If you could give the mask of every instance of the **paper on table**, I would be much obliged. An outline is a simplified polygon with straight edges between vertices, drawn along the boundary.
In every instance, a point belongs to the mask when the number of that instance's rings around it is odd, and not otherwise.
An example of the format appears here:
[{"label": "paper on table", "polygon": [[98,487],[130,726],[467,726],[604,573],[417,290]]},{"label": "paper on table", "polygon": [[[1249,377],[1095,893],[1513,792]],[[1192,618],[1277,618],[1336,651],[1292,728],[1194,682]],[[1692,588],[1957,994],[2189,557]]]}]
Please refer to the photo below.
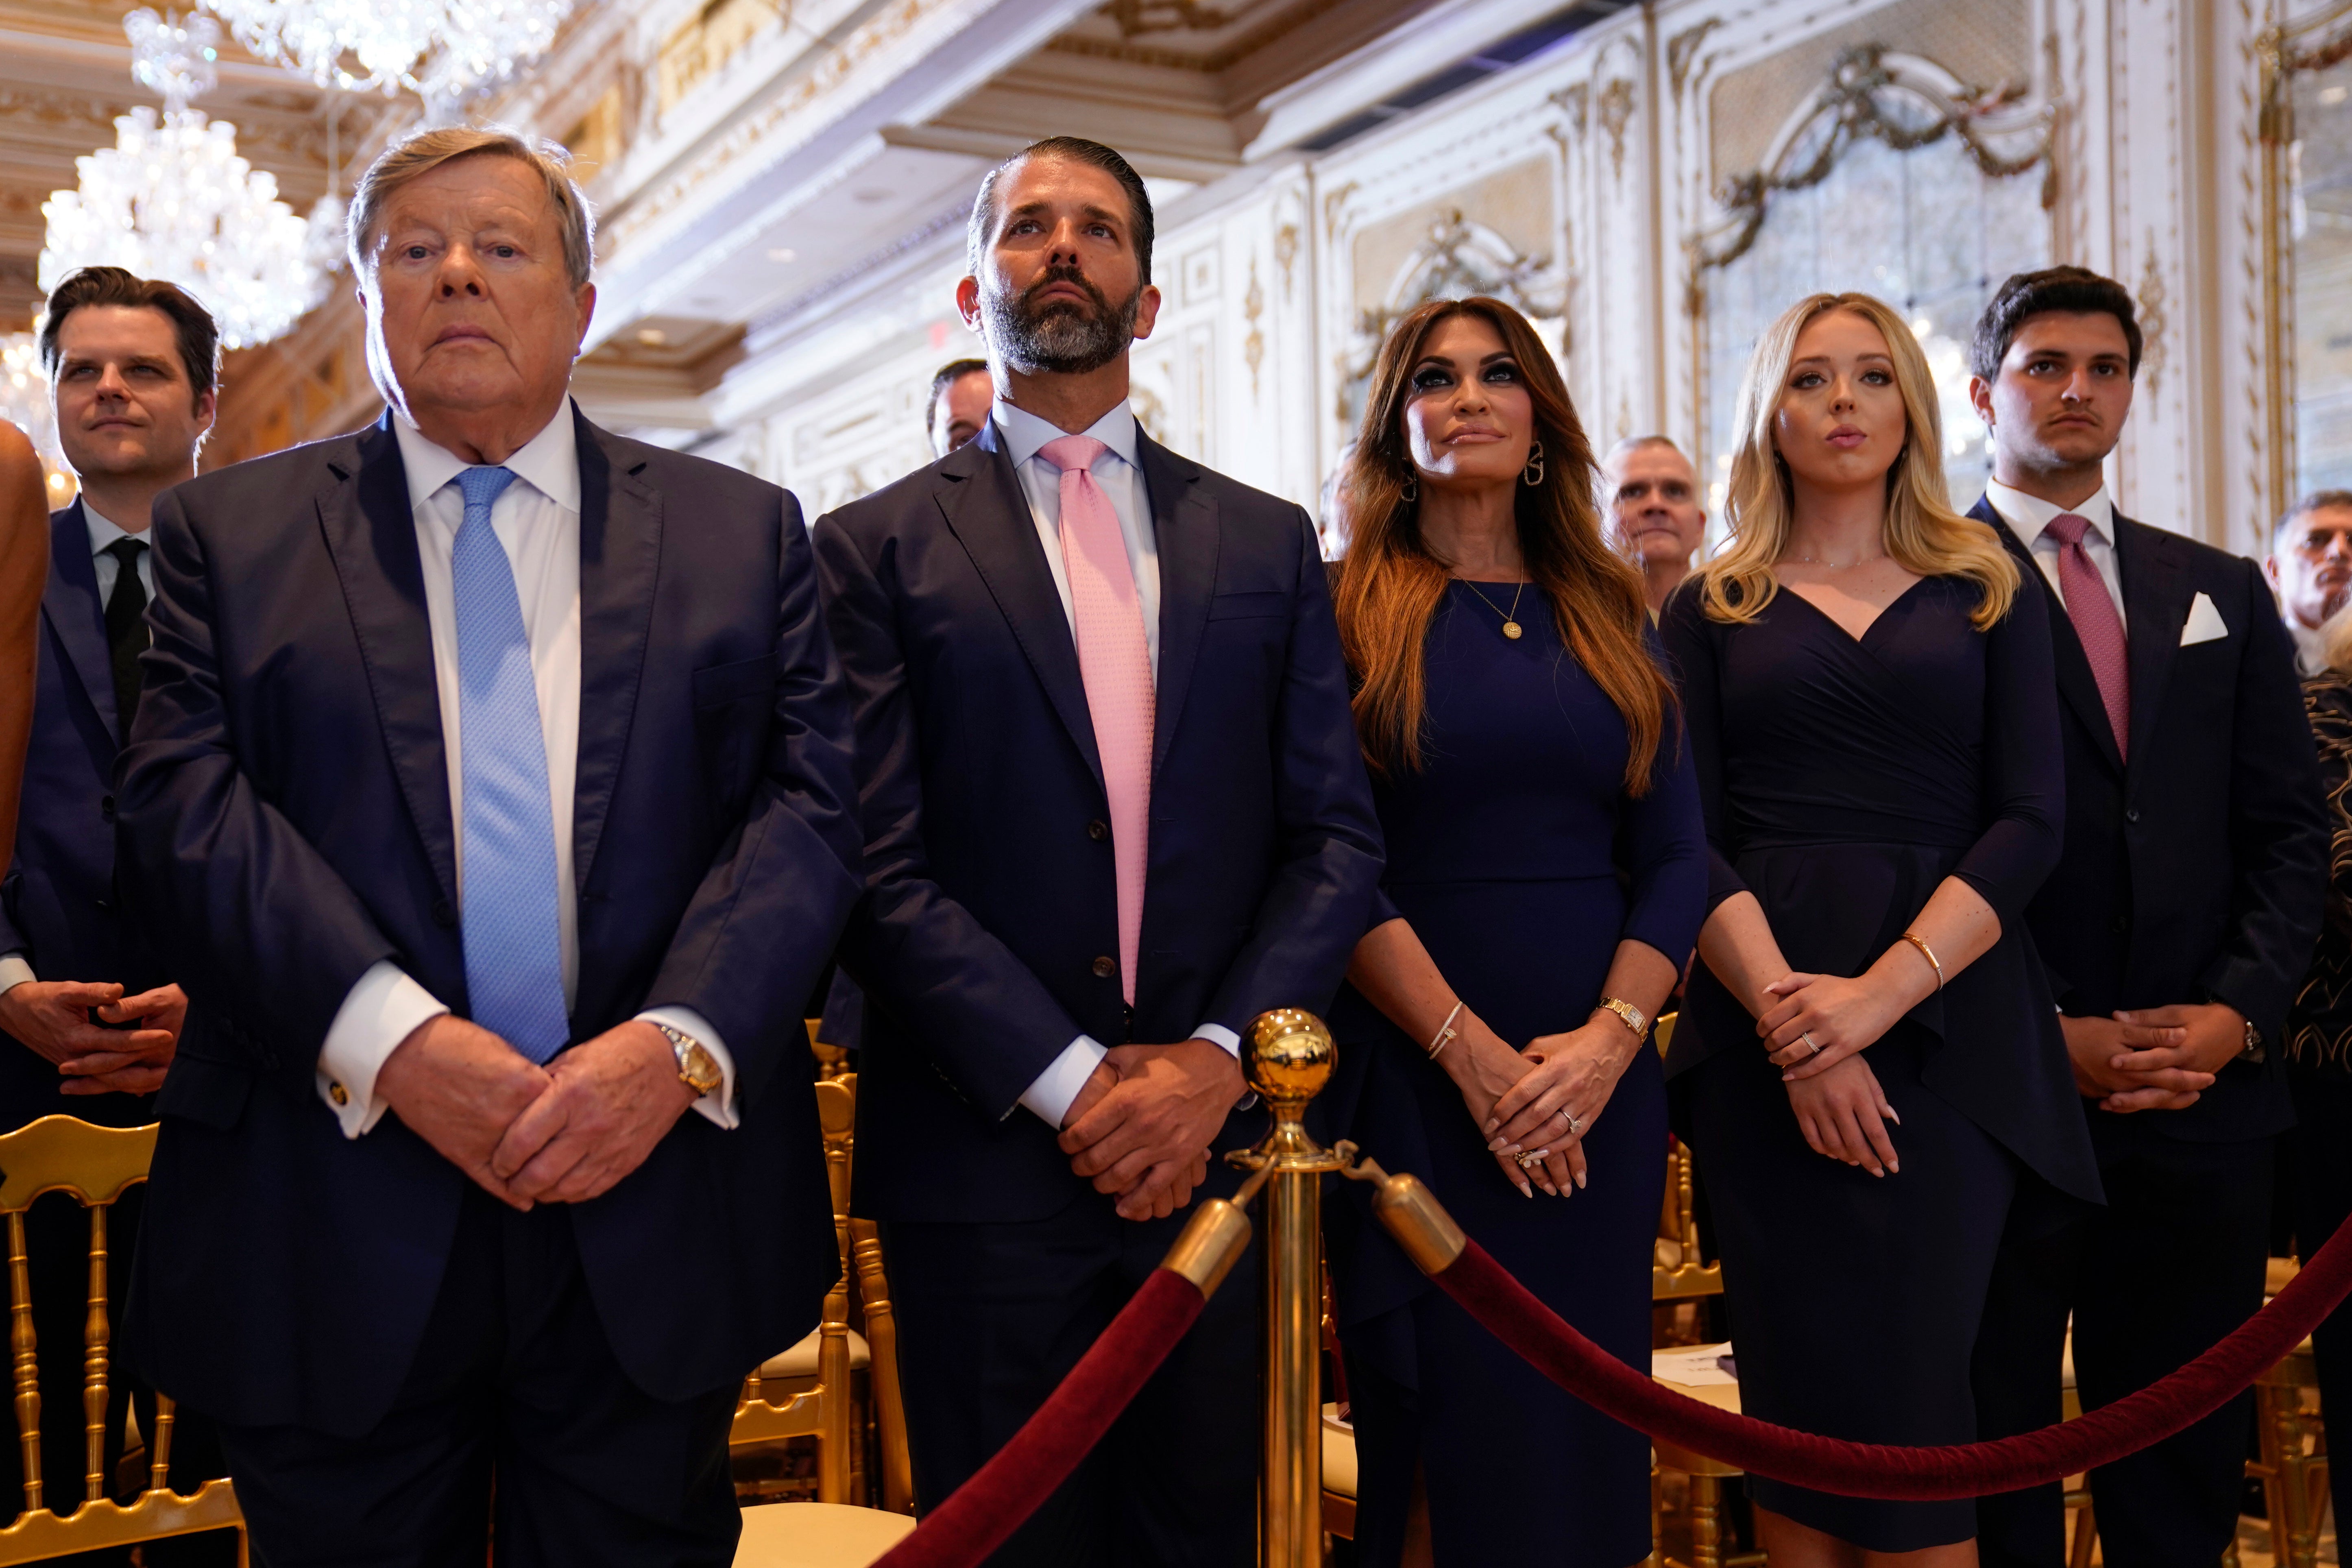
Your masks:
[{"label": "paper on table", "polygon": [[1652,1377],[1688,1387],[1725,1386],[1737,1384],[1731,1346],[1727,1342],[1720,1343],[1654,1352],[1652,1361]]}]

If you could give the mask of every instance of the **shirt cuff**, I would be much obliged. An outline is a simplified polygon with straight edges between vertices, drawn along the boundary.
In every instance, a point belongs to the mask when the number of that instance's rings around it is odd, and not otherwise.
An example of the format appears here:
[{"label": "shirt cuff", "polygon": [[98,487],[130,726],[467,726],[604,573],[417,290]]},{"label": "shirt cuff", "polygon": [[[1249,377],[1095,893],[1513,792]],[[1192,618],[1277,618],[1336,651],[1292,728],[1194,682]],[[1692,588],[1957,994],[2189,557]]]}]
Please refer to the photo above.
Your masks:
[{"label": "shirt cuff", "polygon": [[35,982],[38,977],[21,951],[13,951],[0,955],[0,994],[4,994],[19,984]]},{"label": "shirt cuff", "polygon": [[635,1020],[669,1026],[700,1043],[719,1068],[722,1082],[717,1090],[696,1100],[691,1108],[723,1131],[740,1127],[740,1112],[735,1101],[736,1070],[732,1058],[712,1026],[698,1012],[684,1006],[664,1005],[637,1014]]},{"label": "shirt cuff", "polygon": [[373,1129],[386,1108],[373,1098],[373,1084],[385,1060],[419,1026],[451,1010],[391,961],[378,961],[354,984],[333,1018],[319,1054],[315,1076],[320,1095],[336,1117],[346,1139],[355,1139]]},{"label": "shirt cuff", "polygon": [[1208,1023],[1199,1026],[1194,1030],[1192,1037],[1202,1038],[1216,1045],[1237,1059],[1240,1048],[1240,1038],[1235,1031],[1222,1025]]},{"label": "shirt cuff", "polygon": [[1107,1057],[1107,1050],[1090,1037],[1081,1035],[1064,1050],[1021,1096],[1017,1104],[1029,1110],[1056,1130],[1096,1067]]}]

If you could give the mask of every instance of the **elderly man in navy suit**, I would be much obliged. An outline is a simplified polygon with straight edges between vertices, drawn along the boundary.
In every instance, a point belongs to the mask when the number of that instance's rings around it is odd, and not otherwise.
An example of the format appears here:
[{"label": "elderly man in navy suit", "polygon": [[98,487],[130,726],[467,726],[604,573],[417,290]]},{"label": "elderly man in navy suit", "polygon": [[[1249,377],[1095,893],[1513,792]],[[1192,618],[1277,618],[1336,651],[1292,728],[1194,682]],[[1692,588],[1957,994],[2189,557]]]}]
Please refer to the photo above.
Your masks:
[{"label": "elderly man in navy suit", "polygon": [[[1141,180],[1110,148],[1063,137],[1034,144],[985,178],[973,206],[959,308],[987,342],[995,403],[983,434],[922,471],[819,521],[815,539],[831,623],[856,709],[869,887],[844,942],[844,963],[866,988],[856,1205],[880,1220],[898,1306],[918,1502],[932,1506],[973,1472],[1036,1407],[1167,1249],[1196,1186],[1230,1192],[1234,1173],[1205,1157],[1249,1140],[1265,1115],[1244,1111],[1237,1035],[1263,1009],[1328,1005],[1366,921],[1382,857],[1314,528],[1304,511],[1171,453],[1142,432],[1128,405],[1129,344],[1152,328],[1151,207]],[[999,1564],[1230,1564],[1252,1559],[1255,1476],[1254,1255],[1080,1470],[994,1558]]]},{"label": "elderly man in navy suit", "polygon": [[588,210],[555,152],[494,127],[422,130],[387,150],[355,190],[350,238],[385,418],[364,432],[234,467],[180,486],[157,506],[154,643],[118,793],[129,889],[192,1000],[169,1081],[126,1337],[154,1383],[216,1420],[257,1554],[271,1563],[480,1564],[493,1531],[502,1563],[727,1564],[739,1530],[725,1441],[740,1377],[812,1328],[838,1268],[800,1013],[861,884],[845,701],[820,616],[805,533],[791,496],[739,472],[613,436],[570,405],[567,382],[593,305]]},{"label": "elderly man in navy suit", "polygon": [[[113,777],[121,738],[137,706],[153,574],[149,525],[157,496],[194,474],[198,447],[214,424],[218,348],[215,321],[197,301],[173,285],[104,266],[73,273],[48,296],[37,342],[50,380],[60,447],[81,488],[76,500],[50,516],[50,574],[43,595],[28,772],[16,854],[0,895],[0,1131],[56,1113],[117,1127],[150,1122],[186,1010],[185,996],[127,918],[117,889]],[[56,1196],[35,1205],[27,1218],[30,1279],[42,1373],[45,1497],[65,1510],[82,1495],[81,1339],[87,1305],[87,1223],[78,1205]],[[139,1232],[144,1194],[135,1190],[118,1205],[110,1235],[117,1302]],[[176,1479],[212,1470],[208,1436],[192,1420],[174,1445]],[[17,1445],[0,1452],[0,1489],[19,1485]]]}]

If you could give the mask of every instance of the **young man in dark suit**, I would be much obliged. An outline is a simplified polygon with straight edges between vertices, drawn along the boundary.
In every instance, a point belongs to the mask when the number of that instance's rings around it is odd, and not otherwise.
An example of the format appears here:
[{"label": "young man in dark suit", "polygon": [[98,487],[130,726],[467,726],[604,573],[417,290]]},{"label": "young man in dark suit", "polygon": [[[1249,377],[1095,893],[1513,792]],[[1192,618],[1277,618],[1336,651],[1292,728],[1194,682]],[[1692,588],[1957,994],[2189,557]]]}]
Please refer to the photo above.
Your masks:
[{"label": "young man in dark suit", "polygon": [[[845,963],[866,988],[856,1205],[879,1220],[898,1307],[918,1500],[932,1507],[992,1455],[1042,1402],[1173,1241],[1194,1188],[1230,1192],[1235,1174],[1213,1157],[1252,1140],[1265,1114],[1246,1111],[1237,1036],[1264,1009],[1327,1005],[1365,927],[1381,854],[1315,532],[1305,512],[1171,453],[1141,432],[1128,405],[1129,344],[1152,328],[1150,203],[1132,168],[1108,147],[1062,138],[1034,145],[988,175],[974,204],[960,310],[986,340],[996,399],[985,433],[919,473],[819,521],[815,536],[832,626],[856,710],[869,888],[844,942]],[[1255,1553],[1255,1253],[1096,1452],[993,1562],[1068,1568],[1114,1562],[1224,1568]]]},{"label": "young man in dark suit", "polygon": [[[2061,267],[2008,279],[1977,325],[1971,394],[1994,438],[1995,477],[1972,514],[1994,527],[2050,602],[2069,783],[2063,858],[2026,913],[2061,1012],[2068,1051],[2101,1164],[2106,1207],[2009,1238],[1979,1340],[1976,1374],[1983,1436],[2003,1436],[2058,1419],[2061,1346],[2072,1310],[2076,1386],[2085,1409],[2106,1405],[2179,1368],[2261,1307],[2275,1136],[2293,1121],[2275,1042],[2320,926],[2326,844],[2315,758],[2288,641],[2258,564],[2117,513],[2101,475],[2127,416],[2142,343],[2128,292],[2110,279]],[[2235,1535],[2251,1402],[2242,1397],[2192,1428],[2091,1476],[2104,1561],[2115,1568],[2210,1568]],[[2062,1509],[2053,1486],[1982,1502],[1979,1550],[1986,1563],[2059,1564]]]},{"label": "young man in dark suit", "polygon": [[726,1441],[742,1376],[811,1329],[839,1271],[801,1011],[862,883],[845,703],[822,622],[805,533],[792,497],[740,471],[613,436],[578,414],[567,384],[593,304],[589,212],[557,153],[494,127],[420,130],[384,152],[355,190],[350,237],[385,417],[364,431],[203,475],[158,504],[153,649],[118,791],[126,882],[192,999],[169,1081],[125,1339],[161,1388],[215,1417],[257,1557],[277,1563],[481,1563],[494,1531],[501,1563],[728,1564],[740,1530]]},{"label": "young man in dark suit", "polygon": [[[49,578],[42,600],[33,732],[16,856],[0,894],[0,1131],[57,1113],[118,1128],[149,1123],[180,1033],[187,999],[128,917],[117,887],[113,775],[121,741],[140,697],[138,660],[150,641],[144,616],[153,580],[149,523],[158,496],[195,474],[198,447],[215,421],[218,346],[213,318],[182,289],[113,268],[88,268],[65,279],[47,299],[37,342],[50,381],[60,447],[80,487],[74,501],[50,516]],[[68,1198],[37,1203],[27,1217],[29,1265],[42,1377],[45,1501],[65,1512],[84,1496],[81,1338],[88,1307],[88,1217]],[[133,1188],[110,1219],[110,1308],[119,1321],[146,1194]],[[174,1435],[175,1483],[219,1473],[208,1434],[194,1416]],[[0,1453],[0,1489],[21,1485],[16,1444]],[[153,1555],[184,1558],[189,1547],[163,1545]],[[129,1387],[118,1357],[112,1384]]]}]

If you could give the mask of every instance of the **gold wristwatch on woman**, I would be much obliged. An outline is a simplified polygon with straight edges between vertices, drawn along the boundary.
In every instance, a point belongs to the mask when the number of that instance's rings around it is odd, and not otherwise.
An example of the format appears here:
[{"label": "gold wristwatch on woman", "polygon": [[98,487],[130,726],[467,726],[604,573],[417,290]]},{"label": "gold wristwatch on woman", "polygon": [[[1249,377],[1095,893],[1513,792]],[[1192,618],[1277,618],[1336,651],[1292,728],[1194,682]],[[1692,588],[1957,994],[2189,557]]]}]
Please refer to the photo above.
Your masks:
[{"label": "gold wristwatch on woman", "polygon": [[656,1022],[654,1026],[670,1043],[678,1067],[678,1079],[701,1098],[717,1092],[723,1087],[724,1078],[717,1061],[698,1040],[667,1024]]},{"label": "gold wristwatch on woman", "polygon": [[1618,1016],[1633,1033],[1638,1040],[1647,1038],[1651,1021],[1637,1006],[1622,999],[1612,996],[1603,996],[1596,1005],[1596,1011],[1607,1011]]}]

